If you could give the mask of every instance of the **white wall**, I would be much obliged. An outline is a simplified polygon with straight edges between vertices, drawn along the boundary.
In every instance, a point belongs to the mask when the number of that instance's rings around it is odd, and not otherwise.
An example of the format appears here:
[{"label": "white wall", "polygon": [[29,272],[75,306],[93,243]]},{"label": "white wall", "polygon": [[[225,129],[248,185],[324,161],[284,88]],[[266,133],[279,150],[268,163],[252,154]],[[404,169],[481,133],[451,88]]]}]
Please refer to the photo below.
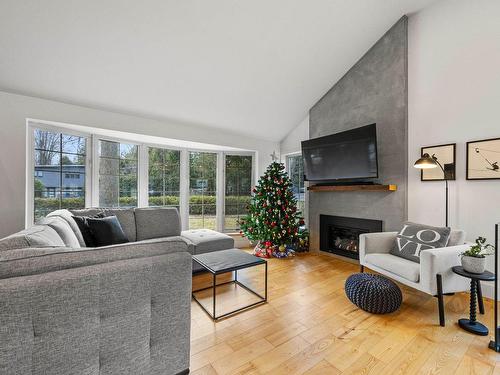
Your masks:
[{"label": "white wall", "polygon": [[274,150],[279,151],[279,143],[266,141],[215,129],[186,124],[171,123],[71,105],[30,97],[0,92],[0,238],[24,228],[26,171],[26,118],[32,118],[142,134],[248,149],[257,151],[257,174],[261,174],[270,162],[270,155]]},{"label": "white wall", "polygon": [[298,124],[280,143],[280,149],[281,161],[284,162],[286,154],[295,153],[301,151],[301,141],[309,139],[309,115],[307,115],[305,119]]},{"label": "white wall", "polygon": [[[448,0],[439,2],[410,17],[409,22],[409,163],[409,220],[437,225],[444,225],[444,182],[421,182],[419,171],[411,167],[420,154],[420,147],[457,142],[457,180],[450,183],[450,226],[467,230],[467,240],[473,240],[480,235],[485,236],[490,241],[494,241],[494,224],[500,221],[500,181],[465,181],[466,158],[465,143],[472,140],[500,137],[500,0]],[[493,267],[493,259],[489,259],[489,269]]]}]

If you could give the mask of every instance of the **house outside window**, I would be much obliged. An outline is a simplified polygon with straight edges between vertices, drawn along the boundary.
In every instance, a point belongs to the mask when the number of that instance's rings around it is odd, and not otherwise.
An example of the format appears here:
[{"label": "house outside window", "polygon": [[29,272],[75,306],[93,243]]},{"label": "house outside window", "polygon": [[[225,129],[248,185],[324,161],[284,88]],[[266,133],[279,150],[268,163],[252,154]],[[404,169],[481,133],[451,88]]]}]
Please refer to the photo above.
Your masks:
[{"label": "house outside window", "polygon": [[[79,136],[41,129],[35,129],[33,135],[34,150],[33,175],[33,220],[35,221],[45,216],[52,211],[63,208],[76,209],[85,207],[85,190],[87,138]],[[75,176],[68,179],[68,175]]]}]

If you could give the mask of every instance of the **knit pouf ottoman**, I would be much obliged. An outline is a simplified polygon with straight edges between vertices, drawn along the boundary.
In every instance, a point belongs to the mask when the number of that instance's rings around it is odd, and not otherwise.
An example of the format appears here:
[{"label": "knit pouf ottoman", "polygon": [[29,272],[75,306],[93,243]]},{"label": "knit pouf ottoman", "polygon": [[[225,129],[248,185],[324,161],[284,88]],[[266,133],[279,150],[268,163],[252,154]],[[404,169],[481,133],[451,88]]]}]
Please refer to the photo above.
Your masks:
[{"label": "knit pouf ottoman", "polygon": [[398,286],[392,281],[379,275],[364,273],[357,273],[348,277],[345,284],[345,292],[350,301],[363,310],[376,314],[382,314],[394,312],[401,306],[402,300],[402,293]]}]

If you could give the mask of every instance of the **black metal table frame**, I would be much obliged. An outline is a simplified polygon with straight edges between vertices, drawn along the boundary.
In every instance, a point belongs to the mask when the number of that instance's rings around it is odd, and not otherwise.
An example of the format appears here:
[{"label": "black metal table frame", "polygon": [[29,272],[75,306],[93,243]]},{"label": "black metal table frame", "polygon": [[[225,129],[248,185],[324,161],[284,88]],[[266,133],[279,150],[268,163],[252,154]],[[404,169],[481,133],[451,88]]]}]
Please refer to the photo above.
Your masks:
[{"label": "black metal table frame", "polygon": [[[212,285],[207,287],[192,291],[192,297],[197,304],[215,321],[219,320],[247,309],[266,303],[268,295],[268,266],[266,261],[263,263],[245,265],[216,272],[211,271],[203,264],[194,259],[199,264],[208,272],[212,274]],[[216,291],[217,287],[233,283],[243,288],[259,298],[261,300],[245,306],[217,316],[216,313]],[[237,274],[238,270],[259,266],[260,265],[265,265],[265,285],[264,296],[263,296],[250,288],[239,281]],[[213,314],[196,298],[195,293],[202,291],[212,289],[213,301]],[[233,280],[218,284],[215,282],[218,275],[224,274],[230,272],[234,272],[234,276]]]}]

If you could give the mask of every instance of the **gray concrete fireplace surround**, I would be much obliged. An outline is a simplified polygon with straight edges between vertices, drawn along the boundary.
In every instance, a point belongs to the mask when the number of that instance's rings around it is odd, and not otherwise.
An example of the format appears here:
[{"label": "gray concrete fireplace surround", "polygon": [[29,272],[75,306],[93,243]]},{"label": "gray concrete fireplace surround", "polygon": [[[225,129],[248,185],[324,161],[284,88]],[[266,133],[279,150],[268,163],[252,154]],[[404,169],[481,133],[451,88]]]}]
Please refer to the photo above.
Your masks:
[{"label": "gray concrete fireplace surround", "polygon": [[319,249],[319,220],[321,214],[379,220],[383,220],[383,229],[387,231],[398,230],[407,217],[407,171],[408,167],[407,154],[408,145],[407,138],[407,84],[408,80],[407,67],[407,46],[408,36],[407,17],[405,16],[396,23],[310,110],[310,138],[320,137],[374,123],[377,125],[379,178],[374,182],[384,184],[397,184],[398,190],[394,192],[353,191],[349,192],[309,192],[309,221],[311,236],[311,248],[315,250]]}]

